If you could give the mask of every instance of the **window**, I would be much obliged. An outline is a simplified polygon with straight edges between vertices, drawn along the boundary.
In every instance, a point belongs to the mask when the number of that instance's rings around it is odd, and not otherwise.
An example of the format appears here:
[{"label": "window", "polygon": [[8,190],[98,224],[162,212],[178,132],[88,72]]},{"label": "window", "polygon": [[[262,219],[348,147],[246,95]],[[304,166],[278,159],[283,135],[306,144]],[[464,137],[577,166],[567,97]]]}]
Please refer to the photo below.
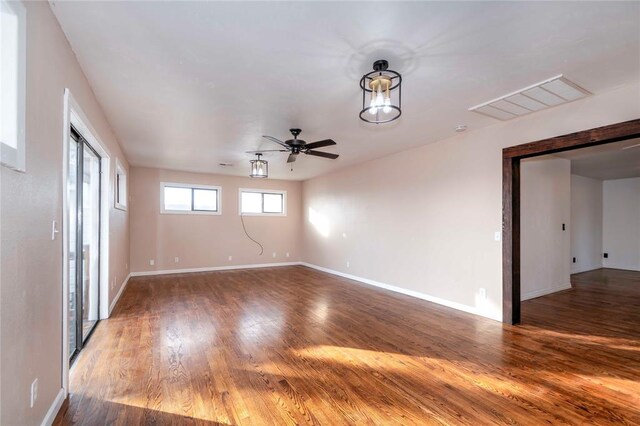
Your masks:
[{"label": "window", "polygon": [[126,170],[116,157],[115,190],[115,208],[122,210],[127,210],[127,179]]},{"label": "window", "polygon": [[0,125],[0,161],[3,165],[21,171],[25,171],[25,109],[26,79],[26,11],[21,2],[14,2],[0,1]]},{"label": "window", "polygon": [[240,213],[244,215],[263,215],[286,216],[286,191],[247,189],[240,189]]},{"label": "window", "polygon": [[210,214],[215,215],[220,214],[220,198],[221,188],[217,186],[210,186],[161,182],[161,213],[186,214]]}]

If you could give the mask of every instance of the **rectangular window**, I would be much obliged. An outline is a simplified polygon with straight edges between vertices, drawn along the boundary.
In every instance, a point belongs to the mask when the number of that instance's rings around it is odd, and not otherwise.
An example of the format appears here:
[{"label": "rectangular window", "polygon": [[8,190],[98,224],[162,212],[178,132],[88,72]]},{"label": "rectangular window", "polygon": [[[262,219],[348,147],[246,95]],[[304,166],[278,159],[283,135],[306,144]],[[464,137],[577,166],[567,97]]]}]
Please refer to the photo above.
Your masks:
[{"label": "rectangular window", "polygon": [[221,188],[218,186],[211,186],[187,184],[161,182],[161,213],[186,214],[208,214],[215,215],[220,214],[220,200]]},{"label": "rectangular window", "polygon": [[240,188],[240,213],[244,215],[261,215],[286,216],[286,191],[272,190],[244,189]]},{"label": "rectangular window", "polygon": [[125,169],[118,159],[116,159],[116,168],[115,195],[115,208],[122,210],[127,210],[127,177]]},{"label": "rectangular window", "polygon": [[26,78],[26,11],[21,2],[0,1],[0,8],[0,146],[0,162],[6,166],[21,171],[25,171],[25,112]]}]

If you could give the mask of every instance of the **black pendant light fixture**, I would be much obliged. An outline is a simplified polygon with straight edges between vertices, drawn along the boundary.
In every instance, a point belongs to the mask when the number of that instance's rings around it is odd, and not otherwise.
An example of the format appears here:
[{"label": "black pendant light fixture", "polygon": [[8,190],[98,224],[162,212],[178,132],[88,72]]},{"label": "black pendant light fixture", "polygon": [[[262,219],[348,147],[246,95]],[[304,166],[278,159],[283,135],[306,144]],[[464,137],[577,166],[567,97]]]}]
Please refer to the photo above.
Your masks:
[{"label": "black pendant light fixture", "polygon": [[250,160],[251,167],[251,171],[249,176],[252,178],[268,178],[268,162],[261,159],[262,154],[257,152],[256,156],[257,158],[253,160]]},{"label": "black pendant light fixture", "polygon": [[359,115],[361,120],[366,122],[379,124],[393,121],[400,117],[401,113],[401,89],[402,77],[398,72],[388,69],[389,65],[386,60],[376,60],[373,65],[373,71],[364,75],[360,81],[360,86],[362,90],[362,109]]}]

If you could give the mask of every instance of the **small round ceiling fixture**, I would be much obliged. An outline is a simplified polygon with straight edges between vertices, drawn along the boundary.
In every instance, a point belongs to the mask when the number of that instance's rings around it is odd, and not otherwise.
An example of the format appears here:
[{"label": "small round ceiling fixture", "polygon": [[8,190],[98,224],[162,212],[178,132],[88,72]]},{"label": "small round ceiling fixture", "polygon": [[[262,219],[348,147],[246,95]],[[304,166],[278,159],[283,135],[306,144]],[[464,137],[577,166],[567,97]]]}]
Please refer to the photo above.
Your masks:
[{"label": "small round ceiling fixture", "polygon": [[261,159],[262,153],[256,153],[256,159],[250,161],[251,167],[251,171],[249,176],[252,178],[268,178],[268,162]]},{"label": "small round ceiling fixture", "polygon": [[462,132],[466,131],[469,128],[465,125],[459,125],[455,127],[455,131],[459,133]]},{"label": "small round ceiling fixture", "polygon": [[366,122],[378,124],[390,122],[396,120],[402,114],[401,107],[401,91],[402,77],[398,72],[388,69],[389,65],[386,60],[376,60],[373,65],[373,71],[364,75],[360,81],[360,86],[362,90],[362,109],[359,114],[360,119]]}]

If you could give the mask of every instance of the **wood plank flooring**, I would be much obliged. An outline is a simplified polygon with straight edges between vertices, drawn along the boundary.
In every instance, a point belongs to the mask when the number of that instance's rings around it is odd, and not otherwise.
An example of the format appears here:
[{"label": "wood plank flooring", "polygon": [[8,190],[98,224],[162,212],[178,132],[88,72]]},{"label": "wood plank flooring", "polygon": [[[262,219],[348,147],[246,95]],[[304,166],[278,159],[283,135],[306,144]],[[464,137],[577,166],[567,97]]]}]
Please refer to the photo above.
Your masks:
[{"label": "wood plank flooring", "polygon": [[582,424],[640,424],[640,273],[606,270],[575,275],[575,289],[523,303],[523,325],[514,327],[299,266],[132,278],[111,319],[100,322],[71,372],[71,393],[54,424],[104,425],[181,424],[260,425],[315,424],[332,425],[355,424],[397,425]]}]

